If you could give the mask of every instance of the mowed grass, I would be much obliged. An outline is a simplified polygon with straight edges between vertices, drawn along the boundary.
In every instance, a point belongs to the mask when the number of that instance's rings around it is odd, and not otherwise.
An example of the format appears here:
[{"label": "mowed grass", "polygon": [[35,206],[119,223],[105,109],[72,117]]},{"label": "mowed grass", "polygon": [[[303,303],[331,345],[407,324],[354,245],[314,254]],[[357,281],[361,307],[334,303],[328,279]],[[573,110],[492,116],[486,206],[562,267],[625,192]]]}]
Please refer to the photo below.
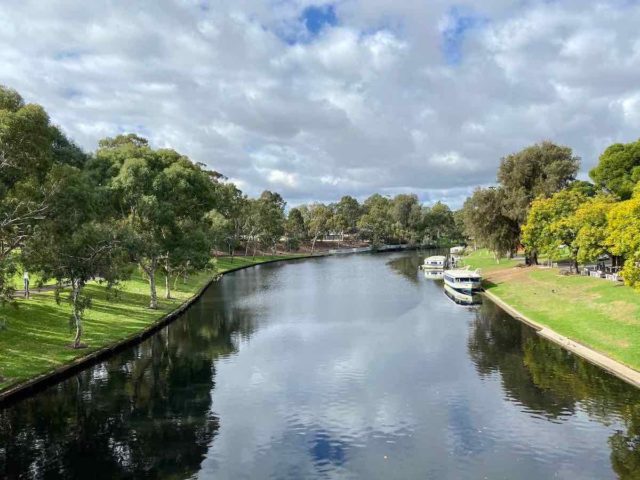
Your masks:
[{"label": "mowed grass", "polygon": [[[557,268],[552,269],[535,267],[525,268],[516,268],[501,262],[501,266],[479,267],[486,281],[486,289],[526,316],[566,337],[590,347],[635,369],[640,371],[640,293],[620,283],[597,278],[574,275],[566,276],[560,275]],[[473,256],[467,262],[478,265]]]},{"label": "mowed grass", "polygon": [[480,269],[486,273],[507,268],[513,267],[522,262],[522,260],[503,258],[497,260],[492,253],[485,249],[479,249],[462,258],[462,262],[463,266],[468,266],[472,269]]},{"label": "mowed grass", "polygon": [[56,304],[53,292],[34,294],[30,300],[17,299],[17,308],[7,305],[0,308],[0,324],[4,320],[5,328],[0,330],[0,390],[42,374],[106,346],[116,343],[143,330],[176,308],[191,297],[218,273],[273,260],[281,260],[297,256],[262,256],[258,257],[220,257],[216,263],[216,269],[190,276],[186,282],[180,280],[173,291],[171,300],[164,299],[164,277],[158,274],[159,309],[149,310],[149,283],[137,272],[129,280],[123,283],[116,297],[108,292],[105,285],[93,283],[86,287],[86,293],[92,297],[92,306],[85,313],[83,342],[89,347],[79,350],[68,348],[74,334],[69,325],[71,309],[64,293],[60,305]]}]

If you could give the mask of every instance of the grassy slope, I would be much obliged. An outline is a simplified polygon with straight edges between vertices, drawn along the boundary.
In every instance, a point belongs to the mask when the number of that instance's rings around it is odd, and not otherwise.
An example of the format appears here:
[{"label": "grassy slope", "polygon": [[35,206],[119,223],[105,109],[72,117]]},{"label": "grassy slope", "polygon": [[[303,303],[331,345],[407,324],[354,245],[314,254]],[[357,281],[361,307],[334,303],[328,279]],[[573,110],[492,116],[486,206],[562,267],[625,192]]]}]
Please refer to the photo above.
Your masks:
[{"label": "grassy slope", "polygon": [[[67,347],[74,337],[69,327],[70,306],[65,300],[57,306],[52,291],[34,295],[30,301],[18,300],[18,309],[8,306],[0,308],[0,317],[6,318],[6,329],[0,331],[0,375],[6,378],[0,380],[0,391],[14,383],[29,379],[98,349],[117,342],[142,330],[176,308],[193,295],[213,276],[212,272],[204,272],[189,278],[187,283],[179,282],[172,294],[175,298],[171,300],[161,299],[158,311],[148,309],[148,284],[138,273],[124,284],[118,298],[108,298],[106,288],[97,284],[88,285],[86,290],[92,297],[92,308],[86,311],[83,342],[88,345],[88,349],[74,350]],[[220,258],[217,263],[218,273],[244,266],[276,259],[293,258],[278,256],[279,257],[234,258]],[[164,277],[159,277],[158,281],[160,298],[163,294]]]},{"label": "grassy slope", "polygon": [[526,316],[552,329],[558,333],[597,350],[635,369],[640,370],[640,295],[631,288],[621,284],[591,277],[558,275],[558,269],[514,268],[510,265],[487,264],[487,252],[476,252],[466,259],[466,263],[475,268],[481,268],[487,281],[487,289]]}]

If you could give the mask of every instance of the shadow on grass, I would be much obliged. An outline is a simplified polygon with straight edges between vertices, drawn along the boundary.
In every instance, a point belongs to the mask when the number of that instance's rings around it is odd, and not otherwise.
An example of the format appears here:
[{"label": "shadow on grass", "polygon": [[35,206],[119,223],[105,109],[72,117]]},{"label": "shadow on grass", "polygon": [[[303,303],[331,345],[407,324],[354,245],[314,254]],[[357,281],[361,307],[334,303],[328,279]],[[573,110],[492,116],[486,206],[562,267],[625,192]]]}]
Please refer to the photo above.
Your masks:
[{"label": "shadow on grass", "polygon": [[493,282],[488,280],[483,280],[482,285],[485,290],[489,290],[493,288],[496,288],[499,284]]}]

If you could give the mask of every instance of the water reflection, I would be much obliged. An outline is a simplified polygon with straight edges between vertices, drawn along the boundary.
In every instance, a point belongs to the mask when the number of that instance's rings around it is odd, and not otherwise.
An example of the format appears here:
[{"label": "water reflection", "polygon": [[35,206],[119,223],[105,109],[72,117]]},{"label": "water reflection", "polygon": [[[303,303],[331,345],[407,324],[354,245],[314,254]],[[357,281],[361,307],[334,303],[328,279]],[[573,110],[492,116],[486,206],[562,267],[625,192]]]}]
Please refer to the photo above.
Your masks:
[{"label": "water reflection", "polygon": [[611,450],[611,465],[620,478],[631,479],[640,478],[640,396],[638,390],[540,337],[530,328],[516,321],[493,303],[485,302],[477,312],[469,338],[468,348],[479,375],[486,376],[499,373],[505,394],[525,407],[525,411],[533,416],[542,415],[559,422],[567,421],[578,412],[584,412],[592,419],[607,425],[619,424],[607,441]]},{"label": "water reflection", "polygon": [[161,477],[188,478],[199,470],[200,464],[219,428],[219,419],[211,411],[211,393],[215,386],[215,359],[236,352],[235,338],[249,335],[253,329],[250,319],[241,309],[229,309],[229,315],[224,316],[209,308],[212,299],[195,305],[182,320],[163,330],[137,347],[55,386],[39,395],[0,412],[0,478],[86,478],[90,474],[99,478]]},{"label": "water reflection", "polygon": [[212,288],[184,317],[146,342],[25,401],[0,412],[0,478],[311,478],[315,477],[382,478],[637,478],[640,470],[640,396],[638,391],[544,340],[490,303],[471,309],[457,307],[444,296],[441,283],[426,280],[417,269],[426,253],[365,255],[264,266],[230,275]]}]

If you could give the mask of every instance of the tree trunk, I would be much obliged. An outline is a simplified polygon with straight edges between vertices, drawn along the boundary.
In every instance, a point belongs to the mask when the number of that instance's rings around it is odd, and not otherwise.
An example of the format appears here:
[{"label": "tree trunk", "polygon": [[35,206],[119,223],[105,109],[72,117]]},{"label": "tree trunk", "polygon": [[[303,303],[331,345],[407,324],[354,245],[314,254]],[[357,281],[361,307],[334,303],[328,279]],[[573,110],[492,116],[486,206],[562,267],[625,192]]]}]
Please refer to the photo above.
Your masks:
[{"label": "tree trunk", "polygon": [[78,279],[73,279],[72,282],[72,296],[71,294],[73,315],[76,331],[73,345],[76,349],[80,347],[80,342],[82,335],[83,331],[82,324],[82,315],[78,304],[81,291],[81,283]]},{"label": "tree trunk", "polygon": [[156,283],[156,279],[155,275],[157,268],[157,258],[153,258],[150,262],[148,268],[141,264],[140,265],[147,275],[149,280],[150,294],[150,301],[149,308],[154,309],[158,308],[157,294]]},{"label": "tree trunk", "polygon": [[312,248],[311,253],[313,254],[315,249],[315,245],[318,237],[318,235],[316,235],[313,237],[312,244]]},{"label": "tree trunk", "polygon": [[169,263],[168,256],[165,265],[165,298],[167,299],[171,299],[171,293],[170,280],[171,268]]},{"label": "tree trunk", "polygon": [[573,266],[575,269],[575,273],[578,274],[579,272],[579,266],[577,258],[574,258],[573,261]]}]

